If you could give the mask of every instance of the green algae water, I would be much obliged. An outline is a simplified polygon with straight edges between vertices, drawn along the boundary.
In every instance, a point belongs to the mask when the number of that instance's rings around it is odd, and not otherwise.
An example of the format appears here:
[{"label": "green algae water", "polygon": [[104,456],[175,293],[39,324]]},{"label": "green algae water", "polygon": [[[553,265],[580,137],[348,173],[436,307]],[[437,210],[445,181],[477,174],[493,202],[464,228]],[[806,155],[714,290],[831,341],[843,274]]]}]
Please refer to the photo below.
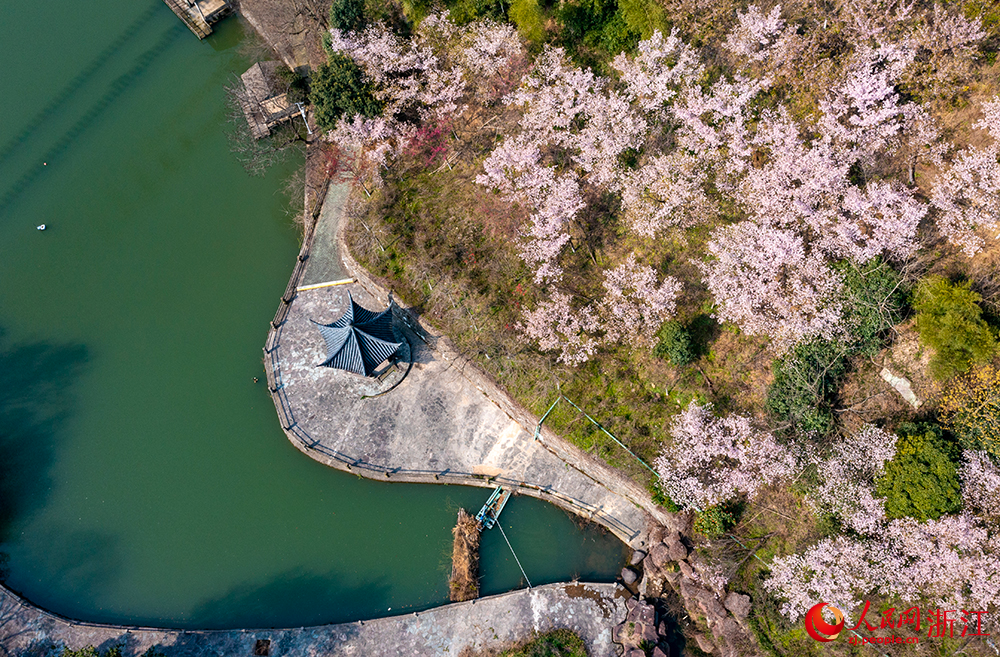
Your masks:
[{"label": "green algae water", "polygon": [[[6,556],[7,585],[42,607],[79,619],[187,627],[292,626],[359,619],[421,609],[446,602],[451,528],[459,506],[475,511],[488,496],[488,489],[377,483],[330,470],[296,451],[282,435],[263,381],[261,347],[299,246],[280,188],[302,161],[294,158],[262,179],[249,179],[229,153],[224,136],[223,84],[249,64],[236,51],[243,34],[232,17],[200,43],[159,0],[57,2],[5,4],[0,22],[0,48],[6,61],[0,83],[0,351],[0,549]],[[567,514],[546,503],[520,496],[508,505],[503,522],[533,585],[574,578],[610,581],[621,565],[622,545],[608,534],[577,527]],[[488,532],[483,541],[483,589],[488,595],[524,585],[500,533]]]}]

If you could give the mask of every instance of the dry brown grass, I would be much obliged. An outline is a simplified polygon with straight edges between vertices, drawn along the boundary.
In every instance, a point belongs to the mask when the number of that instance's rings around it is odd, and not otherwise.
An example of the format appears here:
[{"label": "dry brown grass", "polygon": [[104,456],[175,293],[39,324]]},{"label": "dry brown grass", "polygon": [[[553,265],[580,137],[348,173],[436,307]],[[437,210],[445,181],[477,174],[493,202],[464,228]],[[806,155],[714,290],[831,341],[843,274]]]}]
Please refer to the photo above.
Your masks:
[{"label": "dry brown grass", "polygon": [[480,530],[474,518],[463,509],[459,509],[457,523],[453,530],[454,541],[453,542],[452,569],[449,581],[450,600],[456,602],[476,599],[479,594],[478,571],[479,558]]}]

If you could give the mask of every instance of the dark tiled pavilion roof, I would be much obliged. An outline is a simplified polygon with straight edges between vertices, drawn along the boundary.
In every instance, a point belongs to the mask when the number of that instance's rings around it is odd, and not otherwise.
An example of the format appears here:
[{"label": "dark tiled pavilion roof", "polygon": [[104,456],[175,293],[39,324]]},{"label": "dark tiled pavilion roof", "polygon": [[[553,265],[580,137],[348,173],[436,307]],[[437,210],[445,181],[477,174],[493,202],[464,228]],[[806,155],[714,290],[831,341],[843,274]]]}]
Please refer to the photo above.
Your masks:
[{"label": "dark tiled pavilion roof", "polygon": [[313,321],[319,329],[325,341],[327,349],[327,359],[318,365],[346,370],[361,375],[370,376],[375,369],[401,347],[403,343],[395,342],[391,324],[392,320],[391,307],[378,313],[369,310],[356,303],[348,292],[350,304],[348,309],[337,321],[326,325]]}]

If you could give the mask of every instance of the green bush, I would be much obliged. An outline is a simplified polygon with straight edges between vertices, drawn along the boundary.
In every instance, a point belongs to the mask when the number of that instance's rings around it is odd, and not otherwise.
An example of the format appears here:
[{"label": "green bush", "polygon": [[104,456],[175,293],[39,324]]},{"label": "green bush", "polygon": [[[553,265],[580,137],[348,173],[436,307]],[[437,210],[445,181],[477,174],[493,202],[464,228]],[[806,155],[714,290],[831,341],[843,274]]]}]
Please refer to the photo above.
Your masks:
[{"label": "green bush", "polygon": [[600,32],[606,23],[610,20],[617,10],[617,4],[615,0],[571,0],[560,3],[557,13],[557,18],[563,28],[562,37],[568,47],[573,47],[584,39]]},{"label": "green bush", "polygon": [[557,629],[546,633],[539,635],[523,646],[502,652],[500,657],[587,657],[586,645],[580,636],[568,629]]},{"label": "green bush", "polygon": [[458,24],[466,24],[476,20],[489,18],[503,22],[506,18],[504,3],[500,0],[446,0],[445,5],[449,11],[450,18]]},{"label": "green bush", "polygon": [[849,349],[839,341],[815,340],[795,346],[785,357],[774,362],[774,380],[768,390],[766,405],[768,411],[783,420],[790,422],[802,432],[824,434],[833,430],[834,422],[831,406],[846,369],[846,355]]},{"label": "green bush", "polygon": [[365,23],[365,0],[332,0],[329,12],[329,18],[331,27],[346,31],[362,29]]},{"label": "green bush", "polygon": [[662,507],[671,512],[680,512],[682,509],[666,494],[662,491],[657,480],[653,480],[648,487],[653,502],[657,505]]},{"label": "green bush", "polygon": [[275,75],[285,91],[287,98],[290,103],[306,102],[308,98],[308,80],[303,76],[283,65],[276,67]]},{"label": "green bush", "polygon": [[899,274],[880,259],[876,258],[865,265],[857,266],[847,261],[835,267],[843,282],[843,322],[851,354],[860,354],[872,358],[883,346],[889,329],[903,320],[907,302],[907,291]]},{"label": "green bush", "polygon": [[847,358],[856,355],[873,356],[883,347],[888,330],[901,320],[906,306],[906,293],[898,273],[878,258],[860,268],[850,263],[839,264],[837,269],[843,281],[842,306],[844,334],[839,340],[814,340],[799,344],[774,364],[774,380],[768,390],[766,406],[768,411],[806,433],[826,434],[834,428],[833,404],[840,384],[847,370]]},{"label": "green bush", "polygon": [[613,55],[618,53],[634,51],[641,37],[640,32],[629,25],[623,14],[619,9],[602,28],[601,39],[601,45],[604,50]]},{"label": "green bush", "polygon": [[891,518],[911,517],[921,521],[938,518],[942,515],[959,511],[961,507],[960,486],[955,463],[957,456],[955,446],[945,441],[939,428],[934,425],[910,425],[900,427],[900,436],[895,457],[887,463],[883,475],[877,482],[877,494],[884,498],[887,515]]},{"label": "green bush", "polygon": [[982,319],[981,296],[970,289],[969,283],[954,284],[940,276],[930,276],[918,285],[914,306],[917,312],[916,323],[921,342],[935,350],[935,355],[931,362],[931,370],[935,377],[944,379],[966,371],[971,364],[988,360],[996,351],[997,346],[996,339],[987,323]]},{"label": "green bush", "polygon": [[716,538],[726,533],[736,524],[736,520],[732,512],[722,505],[708,507],[704,511],[697,513],[693,526],[694,530],[707,538]]},{"label": "green bush", "polygon": [[665,7],[660,3],[653,0],[619,0],[618,8],[625,23],[630,31],[637,33],[643,40],[651,37],[654,31],[659,30],[665,35],[669,34],[671,25]]},{"label": "green bush", "polygon": [[656,357],[665,359],[675,366],[684,366],[693,361],[695,356],[692,346],[690,332],[679,323],[675,321],[669,321],[662,326],[658,333],[659,341],[653,350]]},{"label": "green bush", "polygon": [[381,113],[384,105],[373,96],[373,89],[358,66],[350,58],[338,53],[330,54],[329,62],[320,67],[314,75],[310,95],[310,99],[314,107],[317,125],[324,130],[331,130],[341,116],[360,114],[367,117],[375,117]]},{"label": "green bush", "polygon": [[516,25],[521,36],[527,40],[536,43],[542,42],[545,36],[543,27],[544,17],[538,0],[512,0],[508,13],[509,19]]},{"label": "green bush", "polygon": [[87,646],[77,650],[72,650],[65,646],[60,654],[60,657],[122,657],[122,649],[118,646],[113,646],[102,652],[98,651],[94,646]]}]

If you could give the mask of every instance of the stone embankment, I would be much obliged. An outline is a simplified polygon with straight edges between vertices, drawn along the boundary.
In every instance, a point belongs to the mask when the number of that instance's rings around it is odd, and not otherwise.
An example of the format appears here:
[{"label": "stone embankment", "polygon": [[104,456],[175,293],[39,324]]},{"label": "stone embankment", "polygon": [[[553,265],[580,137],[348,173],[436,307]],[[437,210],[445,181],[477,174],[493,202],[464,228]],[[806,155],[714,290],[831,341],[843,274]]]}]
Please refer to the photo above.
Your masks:
[{"label": "stone embankment", "polygon": [[611,625],[626,612],[621,598],[615,596],[615,584],[551,584],[403,616],[332,625],[285,629],[190,631],[78,623],[41,611],[0,587],[0,655],[56,655],[65,646],[75,650],[92,645],[103,651],[118,645],[126,657],[141,655],[150,647],[170,657],[297,657],[330,656],[426,657],[459,654],[464,648],[496,650],[536,633],[564,627],[582,636],[592,657],[613,657],[619,653],[611,641]]}]

